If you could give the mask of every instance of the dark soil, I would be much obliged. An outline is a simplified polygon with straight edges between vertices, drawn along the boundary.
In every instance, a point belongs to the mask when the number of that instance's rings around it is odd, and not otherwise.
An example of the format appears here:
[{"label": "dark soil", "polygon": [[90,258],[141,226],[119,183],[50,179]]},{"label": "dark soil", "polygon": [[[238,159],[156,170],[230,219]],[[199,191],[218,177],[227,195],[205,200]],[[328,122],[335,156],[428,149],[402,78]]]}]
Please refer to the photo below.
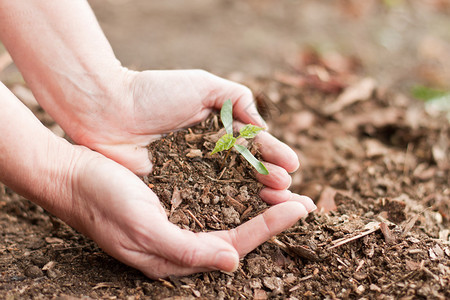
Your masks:
[{"label": "dark soil", "polygon": [[[216,142],[225,131],[219,128],[218,114],[214,114],[200,124],[192,128],[169,134],[168,136],[154,142],[149,146],[154,166],[152,174],[143,179],[159,197],[169,214],[169,220],[183,228],[195,231],[228,229],[236,226],[265,210],[267,206],[259,199],[258,192],[263,186],[254,179],[253,171],[247,161],[233,150],[225,161],[226,153],[210,154],[214,147]],[[255,155],[257,147],[252,147]]]}]

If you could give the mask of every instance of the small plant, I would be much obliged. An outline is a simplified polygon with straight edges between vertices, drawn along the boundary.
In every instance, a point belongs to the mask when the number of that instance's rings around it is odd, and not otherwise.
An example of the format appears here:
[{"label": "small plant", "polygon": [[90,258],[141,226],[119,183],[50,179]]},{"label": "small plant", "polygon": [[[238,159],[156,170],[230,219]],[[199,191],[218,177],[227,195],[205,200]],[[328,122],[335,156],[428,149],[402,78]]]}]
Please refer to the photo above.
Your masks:
[{"label": "small plant", "polygon": [[232,124],[233,120],[232,109],[232,104],[231,100],[227,100],[223,105],[220,112],[220,117],[223,124],[225,128],[226,132],[216,143],[214,150],[211,153],[211,155],[215,153],[227,150],[228,151],[225,157],[224,162],[228,157],[233,146],[260,174],[268,175],[269,173],[267,169],[258,159],[254,157],[251,153],[246,147],[242,145],[236,144],[237,139],[241,138],[250,139],[255,137],[263,128],[250,124],[248,124],[241,128],[239,136],[235,138],[233,135],[233,128]]}]

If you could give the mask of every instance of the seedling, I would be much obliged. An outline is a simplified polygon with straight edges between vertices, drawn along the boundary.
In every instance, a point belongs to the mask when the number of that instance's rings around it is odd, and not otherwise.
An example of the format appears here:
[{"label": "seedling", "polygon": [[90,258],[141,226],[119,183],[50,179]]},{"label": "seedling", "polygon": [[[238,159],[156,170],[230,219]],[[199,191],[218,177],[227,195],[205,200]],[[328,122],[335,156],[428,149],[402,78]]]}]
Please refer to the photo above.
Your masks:
[{"label": "seedling", "polygon": [[237,139],[241,138],[250,139],[255,137],[263,128],[250,124],[246,125],[240,129],[239,136],[235,138],[233,135],[233,128],[232,124],[233,120],[232,109],[232,104],[231,100],[227,100],[223,105],[220,112],[220,117],[223,124],[225,128],[226,132],[216,143],[214,150],[211,153],[211,155],[215,153],[227,150],[228,151],[225,157],[224,162],[228,157],[233,146],[260,174],[268,175],[269,173],[266,167],[256,158],[252,155],[250,151],[246,147],[242,145],[236,144]]}]

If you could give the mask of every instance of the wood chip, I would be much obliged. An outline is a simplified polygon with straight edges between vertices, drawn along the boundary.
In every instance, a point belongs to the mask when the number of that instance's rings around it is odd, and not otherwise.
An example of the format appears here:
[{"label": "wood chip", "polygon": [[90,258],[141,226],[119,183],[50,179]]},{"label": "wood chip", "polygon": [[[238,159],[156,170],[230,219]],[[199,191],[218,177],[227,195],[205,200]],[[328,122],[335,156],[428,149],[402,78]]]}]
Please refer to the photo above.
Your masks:
[{"label": "wood chip", "polygon": [[51,261],[49,262],[42,267],[42,270],[45,271],[52,269],[56,264],[56,262],[55,261]]},{"label": "wood chip", "polygon": [[203,157],[203,154],[201,150],[199,149],[189,149],[188,154],[187,152],[186,157],[191,158],[199,157]]},{"label": "wood chip", "polygon": [[170,282],[165,280],[161,278],[159,278],[158,281],[159,281],[166,287],[171,288],[169,289],[174,289],[175,287]]},{"label": "wood chip", "polygon": [[171,203],[171,209],[170,214],[174,214],[173,213],[178,206],[182,203],[182,200],[181,195],[177,187],[175,187],[172,194]]},{"label": "wood chip", "polygon": [[119,286],[113,283],[109,282],[102,282],[100,283],[99,283],[92,288],[94,290],[102,288],[120,288]]},{"label": "wood chip", "polygon": [[246,209],[245,205],[241,203],[241,202],[233,198],[228,195],[225,198],[226,203],[227,203],[235,209],[240,214],[242,214]]},{"label": "wood chip", "polygon": [[48,244],[62,244],[65,242],[62,239],[54,237],[46,237],[45,240]]},{"label": "wood chip", "polygon": [[245,210],[241,215],[241,219],[240,217],[241,221],[242,221],[246,220],[252,211],[253,210],[253,206],[249,205],[251,206],[246,207],[248,208],[246,209]]},{"label": "wood chip", "polygon": [[349,237],[345,237],[331,242],[332,245],[327,249],[330,250],[337,247],[338,247],[347,243],[365,236],[374,232],[380,229],[380,222],[370,222],[364,227],[364,231],[360,232],[353,236],[353,235]]},{"label": "wood chip", "polygon": [[387,244],[394,244],[396,241],[396,237],[394,236],[386,223],[382,222],[381,224],[380,222],[380,228],[383,234],[385,240]]},{"label": "wood chip", "polygon": [[203,136],[203,134],[199,134],[189,133],[191,134],[186,134],[185,137],[186,142],[190,143],[193,142],[200,142],[202,140]]}]

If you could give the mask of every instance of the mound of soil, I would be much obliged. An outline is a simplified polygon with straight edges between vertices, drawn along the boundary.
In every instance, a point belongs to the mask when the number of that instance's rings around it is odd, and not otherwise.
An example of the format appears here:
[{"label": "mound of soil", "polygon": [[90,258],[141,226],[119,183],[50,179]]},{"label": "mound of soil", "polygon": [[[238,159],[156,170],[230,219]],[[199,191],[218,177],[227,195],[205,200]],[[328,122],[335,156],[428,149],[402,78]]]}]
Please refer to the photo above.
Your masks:
[{"label": "mound of soil", "polygon": [[[364,79],[330,89],[325,85],[310,81],[299,88],[296,82],[277,79],[253,80],[247,83],[258,93],[257,100],[275,135],[293,147],[300,157],[302,169],[293,175],[293,191],[310,196],[320,206],[318,210],[247,255],[235,273],[212,272],[154,281],[104,254],[95,244],[4,186],[0,186],[0,254],[0,298],[59,298],[83,297],[113,299],[170,298],[264,299],[268,298],[313,299],[374,298],[381,299],[450,298],[450,250],[449,243],[450,208],[449,171],[449,125],[447,119],[425,113],[422,105],[403,96],[385,91],[369,80]],[[233,228],[260,213],[267,207],[257,196],[261,186],[254,180],[252,168],[237,153],[232,153],[224,164],[224,154],[209,155],[220,133],[218,117],[214,115],[193,128],[173,133],[149,145],[155,167],[152,174],[143,179],[159,196],[172,221],[182,228],[198,231],[206,231]]]},{"label": "mound of soil", "polygon": [[[258,195],[262,185],[255,180],[252,168],[248,162],[233,149],[227,158],[226,151],[210,155],[216,142],[225,132],[219,128],[218,114],[214,114],[200,124],[191,128],[172,133],[165,137],[152,143],[149,148],[153,162],[153,169],[152,174],[144,179],[161,200],[168,212],[170,221],[178,225],[182,228],[194,231],[219,230],[233,228],[265,210],[267,206],[261,200]],[[257,152],[257,148],[251,145],[253,154]]]}]

